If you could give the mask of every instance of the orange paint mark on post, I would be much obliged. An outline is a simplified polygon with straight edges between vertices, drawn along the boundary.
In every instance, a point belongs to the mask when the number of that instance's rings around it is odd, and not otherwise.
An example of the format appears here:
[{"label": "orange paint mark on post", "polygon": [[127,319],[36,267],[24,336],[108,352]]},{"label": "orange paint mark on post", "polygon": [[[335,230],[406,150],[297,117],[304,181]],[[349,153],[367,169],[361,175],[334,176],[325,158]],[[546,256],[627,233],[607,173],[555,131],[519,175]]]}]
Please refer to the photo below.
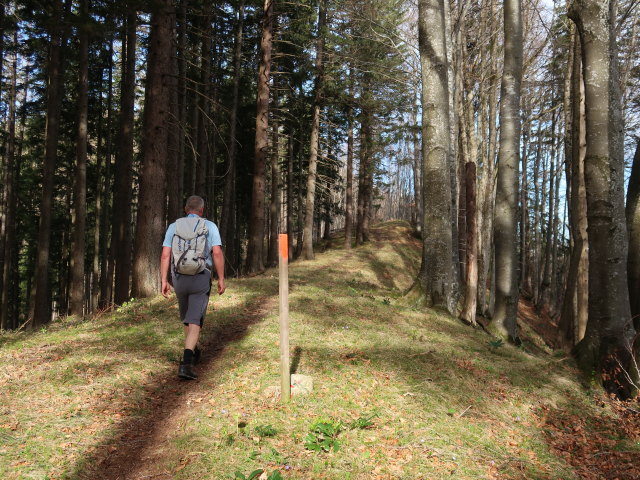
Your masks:
[{"label": "orange paint mark on post", "polygon": [[288,235],[286,234],[279,234],[279,250],[280,256],[281,258],[288,259]]}]

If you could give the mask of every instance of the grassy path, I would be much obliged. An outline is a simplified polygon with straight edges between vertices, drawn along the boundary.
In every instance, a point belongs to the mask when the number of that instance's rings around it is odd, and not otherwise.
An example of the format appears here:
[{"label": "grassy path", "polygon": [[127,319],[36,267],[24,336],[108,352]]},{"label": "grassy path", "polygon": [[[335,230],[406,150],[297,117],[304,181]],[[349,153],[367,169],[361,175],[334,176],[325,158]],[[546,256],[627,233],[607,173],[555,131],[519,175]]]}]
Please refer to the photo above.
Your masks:
[{"label": "grassy path", "polygon": [[[127,304],[115,312],[87,322],[62,321],[39,333],[0,335],[0,479],[230,479],[260,469],[292,479],[440,479],[510,478],[515,479],[634,478],[640,446],[634,425],[580,384],[570,359],[548,353],[542,341],[525,349],[491,345],[485,333],[471,330],[448,316],[407,303],[401,293],[411,284],[420,262],[420,247],[404,224],[392,222],[374,229],[372,243],[357,249],[329,248],[314,261],[290,264],[291,347],[296,371],[314,378],[314,392],[283,405],[265,391],[279,383],[277,269],[256,277],[229,281],[226,295],[215,299],[205,326],[207,347],[198,382],[179,382],[175,374],[182,343],[175,302],[159,298]],[[322,438],[312,432],[318,426],[335,429],[335,437],[326,439],[331,451],[314,451],[313,442]],[[608,432],[607,443],[594,442]]]}]

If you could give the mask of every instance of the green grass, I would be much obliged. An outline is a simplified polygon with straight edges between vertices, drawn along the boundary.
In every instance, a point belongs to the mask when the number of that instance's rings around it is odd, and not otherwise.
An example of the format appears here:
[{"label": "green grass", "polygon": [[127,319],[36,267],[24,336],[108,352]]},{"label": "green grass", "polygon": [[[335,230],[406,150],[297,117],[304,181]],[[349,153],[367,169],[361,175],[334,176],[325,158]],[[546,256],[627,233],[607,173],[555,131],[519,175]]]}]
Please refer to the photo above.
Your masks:
[{"label": "green grass", "polygon": [[[401,222],[390,222],[373,230],[379,240],[350,251],[335,245],[312,261],[290,264],[290,344],[299,373],[314,377],[314,393],[294,398],[286,406],[264,392],[279,383],[277,269],[253,278],[229,280],[227,294],[214,300],[204,330],[210,339],[254,316],[246,330],[224,346],[222,353],[202,371],[200,380],[186,386],[173,378],[182,340],[175,302],[158,298],[131,302],[114,313],[84,322],[71,319],[50,325],[45,332],[0,335],[0,390],[0,478],[90,478],[108,454],[127,447],[119,443],[124,431],[137,421],[152,423],[157,435],[138,452],[145,474],[166,473],[175,479],[234,478],[235,471],[247,476],[257,469],[280,472],[284,479],[373,479],[578,478],[570,465],[550,448],[541,418],[541,407],[595,416],[603,413],[581,386],[571,361],[543,353],[532,354],[509,345],[491,346],[487,335],[441,313],[419,308],[401,295],[411,285],[420,262],[419,244]],[[334,436],[340,448],[309,450],[305,441],[321,422],[344,426]],[[171,411],[156,412],[151,399],[171,397]],[[621,438],[617,448],[640,453],[639,442]]]}]

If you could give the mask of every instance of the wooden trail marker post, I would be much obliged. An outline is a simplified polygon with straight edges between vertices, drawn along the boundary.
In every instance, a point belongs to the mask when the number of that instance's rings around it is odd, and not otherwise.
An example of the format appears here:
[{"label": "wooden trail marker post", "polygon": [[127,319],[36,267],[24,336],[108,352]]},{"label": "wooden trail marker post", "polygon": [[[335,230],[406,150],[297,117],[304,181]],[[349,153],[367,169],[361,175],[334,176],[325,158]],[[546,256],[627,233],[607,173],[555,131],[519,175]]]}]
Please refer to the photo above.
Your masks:
[{"label": "wooden trail marker post", "polygon": [[290,361],[289,358],[289,329],[288,274],[288,234],[279,234],[279,273],[280,327],[280,358],[281,380],[281,398],[283,402],[289,402],[291,395]]}]

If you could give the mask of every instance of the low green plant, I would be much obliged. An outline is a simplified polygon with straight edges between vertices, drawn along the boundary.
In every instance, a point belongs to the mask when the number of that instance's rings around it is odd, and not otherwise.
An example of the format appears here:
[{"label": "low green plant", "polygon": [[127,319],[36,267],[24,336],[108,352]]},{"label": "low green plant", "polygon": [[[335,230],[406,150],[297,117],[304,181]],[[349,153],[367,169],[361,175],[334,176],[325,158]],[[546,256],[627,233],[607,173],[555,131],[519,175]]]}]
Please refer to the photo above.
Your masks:
[{"label": "low green plant", "polygon": [[243,472],[237,471],[235,472],[234,479],[245,480],[253,480],[258,478],[264,471],[263,469],[258,469],[253,471],[247,476],[242,473]]},{"label": "low green plant", "polygon": [[131,310],[136,306],[135,303],[136,303],[134,298],[129,299],[129,300],[124,302],[118,307],[117,312],[122,313],[123,313],[127,312]]},{"label": "low green plant", "polygon": [[498,338],[498,339],[488,341],[489,345],[489,346],[495,349],[504,346],[504,342],[502,339]]},{"label": "low green plant", "polygon": [[269,453],[264,454],[262,458],[267,462],[271,462],[280,465],[284,465],[288,462],[286,462],[286,458],[277,450],[275,448],[271,448]]},{"label": "low green plant", "polygon": [[249,455],[249,457],[248,458],[253,461],[257,459],[260,455],[260,452],[258,451],[252,451]]},{"label": "low green plant", "polygon": [[337,452],[339,449],[339,443],[337,437],[341,431],[345,428],[341,421],[319,420],[312,424],[310,431],[305,438],[305,448],[312,451],[319,452],[323,451],[328,452],[332,451]]},{"label": "low green plant", "polygon": [[[257,469],[252,472],[247,476],[240,471],[236,471],[233,478],[239,480],[254,480],[260,477],[264,473],[264,469]],[[274,470],[267,478],[267,480],[283,480],[282,476],[278,470]]]},{"label": "low green plant", "polygon": [[371,428],[374,424],[373,419],[379,416],[376,412],[372,414],[367,416],[361,416],[349,424],[349,428],[353,430],[356,429],[366,429]]},{"label": "low green plant", "polygon": [[260,425],[254,428],[254,432],[260,437],[262,438],[267,437],[273,437],[278,433],[277,430],[273,426],[269,424],[270,425]]}]

